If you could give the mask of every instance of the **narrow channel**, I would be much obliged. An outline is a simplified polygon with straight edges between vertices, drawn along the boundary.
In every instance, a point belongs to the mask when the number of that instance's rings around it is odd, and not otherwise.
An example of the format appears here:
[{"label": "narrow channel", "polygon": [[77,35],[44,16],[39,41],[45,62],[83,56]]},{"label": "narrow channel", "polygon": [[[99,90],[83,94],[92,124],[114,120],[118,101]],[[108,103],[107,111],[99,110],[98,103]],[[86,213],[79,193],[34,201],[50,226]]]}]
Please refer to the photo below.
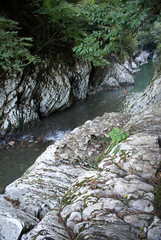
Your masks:
[{"label": "narrow channel", "polygon": [[[94,95],[89,96],[84,102],[74,104],[69,108],[61,112],[57,112],[47,118],[42,120],[42,124],[34,128],[29,130],[22,133],[24,139],[29,136],[33,136],[50,139],[55,141],[65,136],[65,134],[69,132],[78,126],[82,125],[85,121],[94,119],[97,116],[102,116],[106,112],[122,112],[126,107],[129,102],[133,101],[134,98],[143,92],[149,83],[152,79],[154,72],[154,63],[150,62],[142,66],[141,70],[134,74],[135,81],[135,85],[127,88],[128,92],[126,99],[123,98],[123,88],[118,90],[112,91],[103,91],[98,93]],[[40,143],[35,144],[23,145],[13,148],[6,150],[0,151],[0,162],[1,166],[0,171],[0,193],[3,193],[5,187],[23,174],[27,168],[31,166],[39,155],[45,150],[49,143]]]}]

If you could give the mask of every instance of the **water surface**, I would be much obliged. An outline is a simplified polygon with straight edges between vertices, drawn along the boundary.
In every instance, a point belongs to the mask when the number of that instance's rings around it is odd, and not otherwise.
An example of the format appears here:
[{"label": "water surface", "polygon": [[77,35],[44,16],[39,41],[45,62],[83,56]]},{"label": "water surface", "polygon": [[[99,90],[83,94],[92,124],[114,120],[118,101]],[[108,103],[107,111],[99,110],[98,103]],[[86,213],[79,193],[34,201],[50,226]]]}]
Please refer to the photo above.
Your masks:
[{"label": "water surface", "polygon": [[[143,92],[153,77],[154,69],[153,63],[150,63],[143,65],[141,71],[134,73],[135,81],[135,85],[127,88],[128,92],[126,99],[123,96],[123,88],[115,91],[103,91],[98,93],[94,95],[89,96],[84,102],[77,103],[65,110],[61,112],[57,112],[47,118],[42,120],[42,124],[29,130],[22,133],[24,137],[29,135],[39,137],[46,137],[49,139],[57,140],[61,138],[76,127],[82,125],[85,121],[94,119],[97,116],[102,116],[106,112],[118,112],[123,111],[129,101],[131,101],[142,92]],[[40,143],[41,144],[13,148],[14,149],[4,150],[0,152],[0,192],[3,192],[5,186],[6,186],[22,175],[25,170],[35,162],[36,158],[47,148],[46,144]]]}]

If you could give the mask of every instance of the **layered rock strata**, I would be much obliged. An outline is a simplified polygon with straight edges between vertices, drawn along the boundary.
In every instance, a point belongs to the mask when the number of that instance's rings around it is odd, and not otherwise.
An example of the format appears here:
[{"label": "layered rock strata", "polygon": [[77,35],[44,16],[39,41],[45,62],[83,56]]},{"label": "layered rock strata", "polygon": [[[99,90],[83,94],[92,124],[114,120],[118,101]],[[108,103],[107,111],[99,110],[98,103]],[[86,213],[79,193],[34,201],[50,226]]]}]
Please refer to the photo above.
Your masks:
[{"label": "layered rock strata", "polygon": [[[65,138],[58,141],[54,144],[48,147],[47,149],[25,173],[22,177],[18,179],[7,187],[5,191],[5,197],[10,201],[18,201],[18,209],[24,211],[40,220],[45,216],[45,219],[52,218],[54,222],[51,226],[51,229],[53,224],[58,227],[57,232],[60,227],[56,222],[56,217],[53,213],[45,214],[52,211],[58,211],[60,204],[62,198],[76,178],[82,173],[87,173],[92,157],[99,153],[100,146],[94,146],[92,149],[90,142],[93,136],[103,135],[108,136],[108,132],[114,127],[117,126],[122,127],[127,121],[129,119],[127,115],[115,113],[110,114],[106,114],[102,117],[97,118],[93,121],[87,121],[85,125],[77,128],[67,135]],[[39,225],[25,238],[28,239],[32,239],[30,236],[41,235],[42,230]],[[6,233],[10,230],[6,228]],[[4,218],[4,214],[0,217]],[[16,221],[20,221],[19,217]],[[24,222],[24,228],[26,227]],[[59,239],[61,239],[59,235]]]},{"label": "layered rock strata", "polygon": [[[161,102],[160,98],[161,90],[160,86],[161,82],[161,76],[157,74],[157,78],[152,82],[151,87],[147,91],[147,95],[154,94],[154,103],[149,102],[142,111],[138,107],[136,113],[132,115],[117,113],[106,113],[101,117],[97,117],[92,121],[88,121],[83,125],[75,129],[60,140],[51,145],[21,177],[5,188],[5,194],[0,196],[0,240],[16,240],[20,239],[27,240],[45,240],[49,239],[62,240],[73,240],[88,239],[103,240],[107,239],[132,240],[142,239],[155,240],[161,240],[161,221],[157,216],[154,207],[154,189],[160,179],[157,177],[156,173],[161,161],[161,154],[160,147],[158,143],[158,137],[161,131]],[[112,147],[109,141],[109,133],[115,126],[129,133],[129,137]]]},{"label": "layered rock strata", "polygon": [[115,89],[121,86],[133,85],[134,81],[132,74],[134,70],[138,70],[140,64],[146,62],[147,53],[142,52],[136,65],[134,62],[129,63],[128,61],[123,65],[115,62],[108,67],[103,69],[91,70],[93,69],[90,63],[81,60],[73,62],[72,66],[65,65],[64,63],[42,63],[31,70],[17,74],[1,76],[0,87],[0,133],[7,132],[33,124],[42,118],[58,110],[62,110],[70,106],[75,101],[82,100],[86,98],[89,93],[104,89]]},{"label": "layered rock strata", "polygon": [[161,160],[161,154],[157,140],[158,134],[161,130],[160,122],[161,116],[161,110],[158,111],[160,102],[152,106],[147,110],[132,117],[124,129],[131,131],[130,137],[123,142],[119,144],[109,152],[99,164],[97,171],[89,171],[82,175],[74,182],[66,195],[63,199],[60,213],[69,231],[73,233],[75,239],[118,239],[122,240],[127,239],[140,239],[157,240],[161,239],[161,220],[155,216],[155,212],[153,203],[154,199],[154,187],[157,182],[156,173],[158,167]]},{"label": "layered rock strata", "polygon": [[[158,181],[156,174],[158,168],[161,161],[161,154],[158,142],[158,135],[161,131],[160,118],[161,120],[160,99],[154,103],[150,104],[147,108],[130,116],[126,114],[116,113],[107,113],[100,117],[95,118],[93,121],[88,121],[83,125],[75,129],[64,138],[56,142],[48,148],[24,174],[22,177],[6,187],[5,194],[1,196],[0,215],[0,236],[2,240],[9,240],[8,236],[13,236],[12,240],[21,238],[22,240],[58,239],[62,240],[73,239],[77,240],[82,239],[103,239],[135,240],[140,239],[157,240],[161,239],[161,221],[156,215],[154,207],[154,189]],[[123,131],[128,131],[129,137],[111,148],[111,144],[108,140],[110,131],[115,127],[119,127]],[[161,75],[151,86],[151,91],[155,89],[161,79]],[[9,205],[7,209],[2,206]],[[3,227],[5,222],[5,230]]]},{"label": "layered rock strata", "polygon": [[49,64],[42,64],[35,69],[32,73],[29,72],[11,76],[9,75],[4,76],[1,80],[0,89],[0,128],[1,132],[11,131],[13,129],[20,128],[38,121],[43,117],[48,115],[58,110],[66,108],[70,106],[74,100],[78,100],[85,99],[87,94],[88,85],[91,66],[90,64],[84,61],[75,62],[75,63],[72,67],[59,65],[53,65],[53,67],[49,67]]}]

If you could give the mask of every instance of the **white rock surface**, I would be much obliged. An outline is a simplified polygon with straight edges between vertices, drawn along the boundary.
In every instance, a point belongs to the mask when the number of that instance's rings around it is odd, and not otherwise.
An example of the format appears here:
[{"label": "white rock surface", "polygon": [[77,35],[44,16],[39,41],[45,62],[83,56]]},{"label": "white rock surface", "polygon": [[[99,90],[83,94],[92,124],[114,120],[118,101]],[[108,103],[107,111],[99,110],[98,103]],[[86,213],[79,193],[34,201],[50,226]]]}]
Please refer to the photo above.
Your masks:
[{"label": "white rock surface", "polygon": [[[49,239],[65,240],[72,238],[76,240],[81,239],[91,239],[100,240],[100,235],[102,239],[135,240],[139,240],[142,238],[149,240],[160,240],[161,220],[155,215],[154,208],[154,188],[157,180],[156,173],[161,161],[161,154],[157,139],[161,129],[160,118],[161,120],[161,103],[159,87],[161,80],[159,75],[146,93],[154,94],[155,102],[147,105],[146,109],[130,116],[126,114],[116,113],[105,114],[101,117],[97,117],[92,121],[88,121],[83,125],[75,129],[64,138],[56,142],[48,148],[24,174],[24,175],[5,188],[5,194],[0,196],[0,239],[6,240],[15,239],[19,239],[21,233],[27,228],[28,232],[22,236],[22,240],[29,240],[33,239],[37,240],[51,238]],[[104,152],[98,159],[98,154],[100,146],[98,139],[103,136],[107,139],[111,130],[116,126],[125,131],[129,131],[129,137],[111,148],[108,141]],[[88,169],[92,162],[93,160],[99,167]],[[28,231],[33,227],[32,231]],[[94,148],[91,147],[95,144]]]},{"label": "white rock surface", "polygon": [[23,127],[28,124],[32,124],[40,120],[40,116],[46,116],[57,110],[66,108],[70,106],[74,100],[85,99],[87,94],[88,88],[89,78],[91,69],[91,65],[85,61],[76,61],[72,67],[66,66],[64,64],[57,66],[53,65],[50,69],[47,63],[36,67],[33,73],[29,73],[26,75],[22,73],[16,76],[10,76],[6,75],[5,79],[0,80],[4,83],[0,86],[0,93],[1,97],[0,102],[0,132],[4,132],[21,127]]}]

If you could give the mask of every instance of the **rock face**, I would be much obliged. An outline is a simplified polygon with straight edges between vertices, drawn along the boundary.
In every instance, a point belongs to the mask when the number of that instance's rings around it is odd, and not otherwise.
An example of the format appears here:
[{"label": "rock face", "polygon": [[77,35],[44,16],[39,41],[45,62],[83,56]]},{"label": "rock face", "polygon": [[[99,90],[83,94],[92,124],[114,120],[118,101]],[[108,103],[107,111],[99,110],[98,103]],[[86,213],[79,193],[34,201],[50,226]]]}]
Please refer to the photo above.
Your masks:
[{"label": "rock face", "polygon": [[71,105],[74,100],[86,99],[89,77],[91,67],[88,63],[84,61],[75,62],[75,64],[71,70],[69,67],[60,65],[50,68],[49,68],[48,64],[44,64],[37,66],[33,73],[22,74],[11,76],[5,76],[5,79],[2,79],[0,89],[1,98],[0,101],[0,125],[1,131],[5,131],[18,128],[35,121],[39,121],[40,117],[46,116],[59,109],[65,108]]},{"label": "rock face", "polygon": [[70,106],[75,101],[85,99],[88,93],[94,92],[99,90],[108,89],[115,89],[121,86],[133,85],[134,81],[132,75],[133,71],[137,70],[140,64],[145,62],[143,56],[146,54],[141,53],[140,60],[137,61],[137,64],[133,62],[125,62],[124,66],[116,62],[103,69],[92,69],[91,65],[85,61],[75,61],[72,65],[72,67],[62,64],[52,65],[51,68],[49,63],[43,63],[36,67],[32,72],[28,70],[26,73],[14,74],[11,76],[8,75],[1,77],[0,86],[0,131],[1,133],[23,127],[26,125],[33,124],[41,118],[50,114],[58,110],[64,109]]},{"label": "rock face", "polygon": [[[82,126],[75,129],[64,138],[56,142],[48,148],[24,174],[23,176],[8,186],[5,191],[5,195],[1,197],[11,202],[18,202],[17,209],[26,212],[25,213],[33,216],[36,220],[40,222],[34,229],[25,236],[23,236],[23,239],[41,239],[43,235],[56,239],[69,239],[64,226],[57,215],[60,207],[60,201],[76,178],[81,174],[88,172],[88,168],[93,164],[92,160],[99,152],[100,146],[92,146],[91,142],[93,138],[102,135],[108,137],[108,133],[113,127],[117,126],[122,127],[128,121],[129,117],[127,114],[111,113],[105,115],[102,117],[98,117],[93,121],[88,121]],[[24,227],[17,230],[17,226],[15,226],[15,230],[21,235],[26,229],[26,225],[24,223]],[[17,215],[17,210],[13,205],[13,211],[20,226],[21,219]],[[10,209],[3,209],[6,216],[10,213]],[[5,217],[6,225],[10,226],[10,219],[6,218]],[[0,215],[0,225],[1,223],[1,218],[4,219],[4,214]],[[0,240],[4,233],[0,232]],[[30,228],[34,227],[32,221],[30,227]],[[2,240],[11,240],[7,237]],[[6,227],[5,232],[9,231]]]},{"label": "rock face", "polygon": [[122,65],[118,63],[111,64],[110,66],[107,66],[103,69],[97,68],[93,68],[92,72],[91,73],[89,90],[89,94],[92,94],[98,91],[104,90],[105,89],[112,90],[120,88],[122,86],[127,86],[132,85],[134,84],[134,80],[132,74],[132,68],[130,73],[129,68],[129,61],[126,65]]},{"label": "rock face", "polygon": [[116,239],[140,239],[157,240],[161,239],[161,221],[155,215],[153,203],[154,199],[155,174],[161,160],[160,150],[157,141],[158,134],[161,130],[160,122],[161,112],[159,107],[160,101],[155,104],[151,105],[147,110],[139,113],[131,117],[130,121],[123,127],[131,133],[125,142],[120,143],[110,151],[105,151],[106,155],[99,165],[97,171],[89,171],[79,176],[63,199],[60,213],[69,231],[73,233],[76,239],[101,239]]},{"label": "rock face", "polygon": [[[135,113],[141,110],[143,110],[147,108],[151,103],[155,103],[161,100],[160,88],[161,82],[160,83],[160,78],[157,73],[156,73],[153,79],[153,80],[149,85],[141,96],[133,103],[128,107],[127,111],[131,113]],[[154,83],[155,80],[155,85]]]},{"label": "rock face", "polygon": [[134,85],[134,79],[132,75],[134,72],[139,71],[141,65],[142,65],[148,62],[148,58],[150,54],[149,52],[145,51],[141,51],[139,55],[134,55],[132,59],[128,61],[127,59],[124,64],[120,64],[118,60],[114,59],[113,59],[111,64],[102,69],[98,68],[93,68],[91,72],[89,86],[89,94],[92,94],[96,92],[96,91],[100,91],[106,89],[110,90],[114,90],[124,86],[127,86]]},{"label": "rock face", "polygon": [[[0,225],[0,238],[1,240],[5,240],[10,239],[15,240],[19,239],[19,237],[24,230],[30,231],[28,230],[33,227],[38,223],[38,219],[36,218],[32,215],[26,214],[25,212],[18,209],[19,202],[17,201],[11,201],[7,198],[0,196],[0,214],[1,218]],[[16,208],[16,212],[15,210]]]},{"label": "rock face", "polygon": [[142,65],[148,62],[148,60],[150,53],[146,51],[140,51],[142,52],[138,54],[140,55],[136,56],[135,60],[135,64],[138,65]]},{"label": "rock face", "polygon": [[[64,138],[56,142],[48,148],[24,174],[24,175],[5,188],[5,195],[1,195],[0,214],[0,239],[5,240],[16,239],[29,240],[33,239],[37,240],[48,239],[66,240],[71,239],[80,240],[90,239],[101,240],[109,239],[130,240],[137,240],[142,239],[153,240],[157,240],[161,239],[161,220],[156,216],[154,206],[154,188],[157,182],[156,173],[161,161],[161,154],[157,139],[161,128],[160,122],[161,116],[161,99],[156,95],[161,95],[161,88],[156,92],[155,90],[161,83],[161,74],[151,85],[148,93],[155,92],[155,102],[150,104],[142,111],[141,110],[131,115],[120,113],[106,113],[101,117],[97,117],[92,121],[88,121],[83,125],[75,129]],[[125,131],[129,131],[129,137],[125,140],[114,145],[109,140],[109,133],[114,127],[118,127]]]}]

